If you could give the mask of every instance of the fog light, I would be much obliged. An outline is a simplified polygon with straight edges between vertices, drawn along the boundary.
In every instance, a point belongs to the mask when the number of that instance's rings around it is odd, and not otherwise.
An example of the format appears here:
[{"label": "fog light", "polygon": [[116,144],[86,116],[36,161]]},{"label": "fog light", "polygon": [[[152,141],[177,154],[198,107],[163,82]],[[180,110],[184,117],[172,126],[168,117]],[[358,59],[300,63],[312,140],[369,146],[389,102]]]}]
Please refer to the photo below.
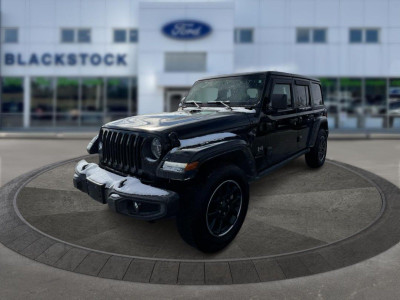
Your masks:
[{"label": "fog light", "polygon": [[134,202],[134,207],[136,212],[138,213],[139,211],[139,206],[137,202]]}]

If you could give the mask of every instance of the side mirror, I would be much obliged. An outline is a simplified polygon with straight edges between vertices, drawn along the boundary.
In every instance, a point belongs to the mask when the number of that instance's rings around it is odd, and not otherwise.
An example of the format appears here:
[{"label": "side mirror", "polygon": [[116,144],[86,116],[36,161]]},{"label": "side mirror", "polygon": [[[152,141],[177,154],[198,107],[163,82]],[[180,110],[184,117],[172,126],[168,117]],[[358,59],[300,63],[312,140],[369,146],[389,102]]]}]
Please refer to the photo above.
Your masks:
[{"label": "side mirror", "polygon": [[271,97],[271,108],[275,110],[287,109],[287,95],[285,94],[272,94]]}]

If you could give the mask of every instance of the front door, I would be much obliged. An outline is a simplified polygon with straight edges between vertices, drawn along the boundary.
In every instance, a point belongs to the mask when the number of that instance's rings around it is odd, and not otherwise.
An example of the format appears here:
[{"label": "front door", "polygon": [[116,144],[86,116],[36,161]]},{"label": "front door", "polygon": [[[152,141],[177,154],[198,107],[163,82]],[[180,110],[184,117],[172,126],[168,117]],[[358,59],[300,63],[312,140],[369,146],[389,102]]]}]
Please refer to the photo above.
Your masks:
[{"label": "front door", "polygon": [[293,90],[292,80],[287,78],[275,78],[273,82],[271,94],[279,94],[286,95],[287,99],[287,108],[275,111],[270,108],[267,109],[267,121],[270,129],[266,136],[265,142],[266,150],[266,164],[270,166],[279,162],[295,154],[298,150],[297,143],[298,135],[296,110],[293,95],[294,95]]},{"label": "front door", "polygon": [[166,91],[165,97],[164,110],[168,112],[178,111],[176,110],[178,109],[181,99],[186,96],[189,90],[181,89],[177,90],[170,90]]}]

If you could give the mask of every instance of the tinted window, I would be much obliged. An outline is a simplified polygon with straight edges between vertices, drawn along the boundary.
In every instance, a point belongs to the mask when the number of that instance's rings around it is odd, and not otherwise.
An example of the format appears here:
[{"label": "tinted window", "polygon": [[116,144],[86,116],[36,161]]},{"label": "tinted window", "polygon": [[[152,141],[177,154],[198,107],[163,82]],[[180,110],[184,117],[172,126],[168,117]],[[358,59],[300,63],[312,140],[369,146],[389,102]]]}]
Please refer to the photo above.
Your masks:
[{"label": "tinted window", "polygon": [[312,83],[311,86],[313,101],[314,105],[322,105],[323,103],[321,89],[319,84]]},{"label": "tinted window", "polygon": [[281,95],[286,95],[287,97],[287,107],[291,107],[292,105],[290,85],[288,84],[275,84],[273,89],[272,94]]},{"label": "tinted window", "polygon": [[310,42],[310,30],[307,28],[298,28],[297,31],[297,42],[300,43],[306,43]]},{"label": "tinted window", "polygon": [[57,112],[64,113],[72,115],[76,115],[78,107],[79,97],[79,79],[75,78],[63,77],[57,78]]},{"label": "tinted window", "polygon": [[378,30],[376,29],[367,29],[366,32],[366,42],[369,43],[378,43]]},{"label": "tinted window", "polygon": [[128,110],[129,82],[128,78],[120,77],[122,78],[114,78],[108,79],[107,84],[107,111],[110,112],[126,113]]},{"label": "tinted window", "polygon": [[124,29],[117,29],[115,30],[114,31],[114,42],[118,42],[116,43],[122,42],[126,42],[126,30]]},{"label": "tinted window", "polygon": [[6,77],[2,79],[2,96],[1,94],[2,102],[2,112],[9,113],[19,113],[23,112],[23,78]]},{"label": "tinted window", "polygon": [[17,43],[18,41],[18,29],[14,28],[6,28],[4,31],[4,42],[7,43]]},{"label": "tinted window", "polygon": [[103,85],[104,87],[103,79],[99,78],[83,78],[81,85],[82,92],[81,99],[82,97],[81,104],[81,110],[88,112],[103,112]]},{"label": "tinted window", "polygon": [[74,29],[62,29],[61,34],[61,41],[66,43],[70,42],[74,42]]},{"label": "tinted window", "polygon": [[325,43],[326,41],[326,29],[314,29],[313,34],[313,42],[316,43]]},{"label": "tinted window", "polygon": [[53,110],[53,103],[54,87],[52,78],[42,77],[36,77],[31,79],[31,112],[39,115],[45,113],[51,113]]},{"label": "tinted window", "polygon": [[89,43],[91,40],[90,30],[88,29],[79,29],[78,32],[78,42],[83,43]]},{"label": "tinted window", "polygon": [[296,90],[296,100],[297,106],[302,107],[309,106],[310,104],[310,102],[308,88],[307,86],[301,86],[297,85],[295,86]]},{"label": "tinted window", "polygon": [[350,38],[350,43],[361,43],[362,41],[362,30],[360,29],[351,29],[350,31],[349,40]]},{"label": "tinted window", "polygon": [[234,39],[236,43],[252,43],[253,41],[253,30],[251,29],[235,29],[235,39]]},{"label": "tinted window", "polygon": [[137,43],[138,41],[138,30],[136,29],[133,29],[129,30],[129,42],[133,43]]}]

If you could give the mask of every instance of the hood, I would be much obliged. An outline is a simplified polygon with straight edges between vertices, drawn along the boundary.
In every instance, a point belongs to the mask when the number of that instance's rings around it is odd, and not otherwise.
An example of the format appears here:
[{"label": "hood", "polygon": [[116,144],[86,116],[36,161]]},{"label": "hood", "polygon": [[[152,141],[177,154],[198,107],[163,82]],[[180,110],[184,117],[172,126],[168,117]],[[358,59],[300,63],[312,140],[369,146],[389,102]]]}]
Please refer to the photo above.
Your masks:
[{"label": "hood", "polygon": [[108,123],[103,127],[110,128],[137,131],[159,133],[165,133],[176,132],[180,138],[186,138],[217,132],[231,130],[237,128],[246,126],[250,124],[249,117],[249,113],[229,111],[209,110],[194,110],[190,111],[180,111],[168,113],[152,114],[136,116],[126,118]]}]

